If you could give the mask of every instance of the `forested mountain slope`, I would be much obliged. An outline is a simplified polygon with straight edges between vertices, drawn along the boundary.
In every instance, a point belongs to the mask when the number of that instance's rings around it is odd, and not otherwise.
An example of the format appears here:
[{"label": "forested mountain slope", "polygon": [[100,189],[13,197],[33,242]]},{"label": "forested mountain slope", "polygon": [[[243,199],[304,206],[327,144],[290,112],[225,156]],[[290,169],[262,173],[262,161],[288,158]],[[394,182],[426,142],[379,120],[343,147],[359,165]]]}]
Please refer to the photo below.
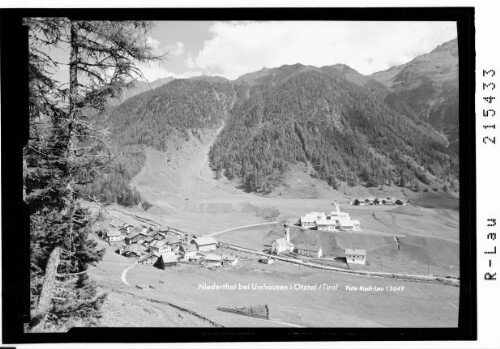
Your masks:
[{"label": "forested mountain slope", "polygon": [[127,184],[140,170],[145,160],[145,145],[161,151],[200,137],[203,133],[224,126],[209,152],[210,165],[217,179],[222,175],[251,192],[269,192],[281,182],[292,164],[304,163],[314,168],[312,176],[322,179],[335,188],[342,182],[352,186],[361,185],[369,187],[385,185],[397,185],[419,191],[419,183],[428,184],[433,181],[444,187],[458,190],[458,61],[456,40],[452,40],[404,65],[366,76],[344,64],[316,67],[299,64],[287,65],[246,74],[232,82],[220,77],[201,77],[173,81],[129,98],[119,105],[110,108],[102,121],[110,129],[115,157],[112,170],[93,185],[90,191],[107,202],[135,203],[141,199]]},{"label": "forested mountain slope", "polygon": [[238,102],[210,153],[213,169],[223,171],[227,177],[237,176],[241,178],[246,189],[250,191],[270,191],[290,163],[311,161],[319,176],[335,187],[337,180],[347,181],[352,185],[361,184],[372,186],[397,182],[403,186],[417,179],[426,182],[426,170],[431,171],[441,177],[457,176],[457,165],[453,157],[446,153],[445,143],[441,138],[425,132],[411,119],[394,111],[367,89],[346,80],[336,68],[322,69],[294,65],[268,70],[269,77],[263,76],[261,72],[251,81],[248,74],[241,84],[247,88],[246,99]]},{"label": "forested mountain slope", "polygon": [[128,186],[129,182],[141,169],[145,161],[145,154],[144,147],[148,146],[160,150],[165,150],[167,146],[188,140],[190,134],[202,133],[205,129],[217,129],[225,120],[236,99],[236,93],[231,83],[225,79],[190,79],[188,80],[175,80],[157,88],[132,97],[118,106],[109,108],[102,121],[108,128],[111,136],[112,152],[114,157],[111,168],[106,174],[87,187],[86,191],[88,195],[93,195],[105,202],[117,202],[125,205],[136,204],[141,201],[138,193]]}]

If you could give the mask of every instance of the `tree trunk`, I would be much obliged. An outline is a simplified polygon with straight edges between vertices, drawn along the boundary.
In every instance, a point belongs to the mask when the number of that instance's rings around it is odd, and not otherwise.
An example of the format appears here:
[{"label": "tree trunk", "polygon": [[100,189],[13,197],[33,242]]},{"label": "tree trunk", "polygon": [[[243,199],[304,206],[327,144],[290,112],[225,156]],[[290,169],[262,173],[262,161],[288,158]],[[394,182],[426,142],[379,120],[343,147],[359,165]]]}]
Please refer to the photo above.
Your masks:
[{"label": "tree trunk", "polygon": [[37,309],[33,317],[31,322],[32,330],[31,332],[40,332],[43,328],[45,322],[45,318],[50,307],[53,293],[54,287],[56,280],[57,269],[60,261],[60,256],[61,248],[58,246],[53,249],[50,255],[46,266],[44,280],[41,293],[38,302]]}]

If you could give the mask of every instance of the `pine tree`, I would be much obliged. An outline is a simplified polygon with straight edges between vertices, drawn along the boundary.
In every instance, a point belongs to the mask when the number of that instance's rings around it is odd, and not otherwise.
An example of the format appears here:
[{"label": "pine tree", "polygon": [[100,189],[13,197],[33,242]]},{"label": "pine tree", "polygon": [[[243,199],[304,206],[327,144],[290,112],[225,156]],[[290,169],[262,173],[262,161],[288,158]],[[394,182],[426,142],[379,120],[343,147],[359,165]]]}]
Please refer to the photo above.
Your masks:
[{"label": "pine tree", "polygon": [[[119,22],[71,21],[65,18],[26,18],[25,23],[29,29],[29,81],[30,91],[29,102],[30,138],[24,150],[24,198],[30,210],[31,286],[31,298],[32,320],[29,326],[32,332],[67,330],[76,320],[80,324],[92,325],[100,315],[100,308],[106,295],[98,293],[95,283],[87,276],[88,267],[101,259],[105,251],[97,250],[96,243],[88,237],[94,220],[89,211],[82,204],[81,185],[90,183],[97,177],[99,170],[109,164],[110,158],[106,142],[106,133],[95,124],[94,118],[106,105],[107,100],[118,95],[123,87],[132,82],[140,73],[134,63],[158,58],[147,44],[144,35],[151,27],[150,23],[133,21]],[[70,50],[69,62],[56,62],[49,53],[55,48]],[[69,88],[54,78],[55,71],[69,67]]]}]

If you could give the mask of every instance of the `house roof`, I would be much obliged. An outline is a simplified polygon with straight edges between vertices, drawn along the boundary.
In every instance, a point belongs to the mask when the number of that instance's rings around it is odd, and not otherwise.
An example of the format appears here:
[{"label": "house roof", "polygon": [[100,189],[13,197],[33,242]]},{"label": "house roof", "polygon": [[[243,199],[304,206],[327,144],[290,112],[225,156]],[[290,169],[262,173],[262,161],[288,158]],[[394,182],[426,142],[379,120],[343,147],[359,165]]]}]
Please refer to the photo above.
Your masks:
[{"label": "house roof", "polygon": [[351,226],[353,225],[353,221],[350,220],[352,219],[345,217],[339,217],[338,220],[340,225],[343,226]]},{"label": "house roof", "polygon": [[335,220],[331,219],[321,219],[316,221],[316,225],[333,225],[331,224],[335,225],[336,224]]},{"label": "house roof", "polygon": [[120,231],[108,231],[107,234],[108,237],[121,236],[121,235]]},{"label": "house roof", "polygon": [[218,254],[211,253],[207,253],[204,258],[205,260],[216,261],[220,261],[222,260],[222,256]]},{"label": "house roof", "polygon": [[176,253],[171,252],[167,252],[162,254],[161,253],[161,258],[162,258],[164,263],[166,263],[177,262],[177,258],[175,254]]},{"label": "house roof", "polygon": [[293,247],[294,245],[294,244],[288,241],[284,238],[280,238],[273,241],[274,242],[275,242],[281,247]]},{"label": "house roof", "polygon": [[181,243],[179,237],[172,235],[166,235],[165,238],[166,243],[170,245],[175,244]]},{"label": "house roof", "polygon": [[139,259],[138,262],[141,262],[147,259],[152,258],[158,258],[160,255],[157,253],[154,252],[150,252],[148,253],[144,256]]},{"label": "house roof", "polygon": [[366,256],[366,250],[358,249],[345,249],[345,255],[362,255]]},{"label": "house roof", "polygon": [[300,243],[296,245],[297,249],[303,249],[308,250],[319,251],[321,248],[321,246],[314,245],[309,243]]},{"label": "house roof", "polygon": [[191,244],[189,245],[183,245],[181,246],[184,252],[196,252],[197,250],[195,245]]},{"label": "house roof", "polygon": [[349,217],[350,216],[349,213],[345,212],[342,212],[332,211],[329,216],[331,220],[331,218],[345,217]]},{"label": "house roof", "polygon": [[131,244],[133,245],[128,245],[125,247],[126,251],[133,252],[140,252],[145,250],[145,247],[141,245],[137,244]]},{"label": "house roof", "polygon": [[155,240],[151,242],[150,245],[152,247],[162,248],[166,243],[165,241],[161,240],[161,241],[159,240]]},{"label": "house roof", "polygon": [[352,224],[355,224],[360,225],[360,221],[358,220],[352,220]]},{"label": "house roof", "polygon": [[208,236],[205,236],[198,238],[194,240],[197,245],[200,246],[206,245],[217,244],[217,241],[212,237]]},{"label": "house roof", "polygon": [[127,235],[127,239],[128,237],[129,239],[135,237],[139,235],[143,235],[143,236],[147,237],[147,235],[141,231],[140,230],[138,231],[134,229],[134,231],[133,231]]},{"label": "house roof", "polygon": [[301,216],[301,221],[313,222],[316,220],[325,219],[323,218],[327,215],[323,212],[309,212],[311,213],[306,213],[302,218]]}]

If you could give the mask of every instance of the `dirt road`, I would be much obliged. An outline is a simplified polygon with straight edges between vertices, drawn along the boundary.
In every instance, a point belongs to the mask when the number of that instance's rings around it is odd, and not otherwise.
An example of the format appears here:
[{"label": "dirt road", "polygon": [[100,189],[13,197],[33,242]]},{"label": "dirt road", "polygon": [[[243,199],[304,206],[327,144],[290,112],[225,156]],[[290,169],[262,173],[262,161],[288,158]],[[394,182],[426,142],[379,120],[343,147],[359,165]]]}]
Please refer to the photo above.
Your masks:
[{"label": "dirt road", "polygon": [[204,235],[207,236],[213,236],[224,233],[237,230],[243,229],[260,226],[276,224],[280,222],[272,221],[274,222],[269,222],[253,224],[242,226],[237,227],[211,233]]}]

